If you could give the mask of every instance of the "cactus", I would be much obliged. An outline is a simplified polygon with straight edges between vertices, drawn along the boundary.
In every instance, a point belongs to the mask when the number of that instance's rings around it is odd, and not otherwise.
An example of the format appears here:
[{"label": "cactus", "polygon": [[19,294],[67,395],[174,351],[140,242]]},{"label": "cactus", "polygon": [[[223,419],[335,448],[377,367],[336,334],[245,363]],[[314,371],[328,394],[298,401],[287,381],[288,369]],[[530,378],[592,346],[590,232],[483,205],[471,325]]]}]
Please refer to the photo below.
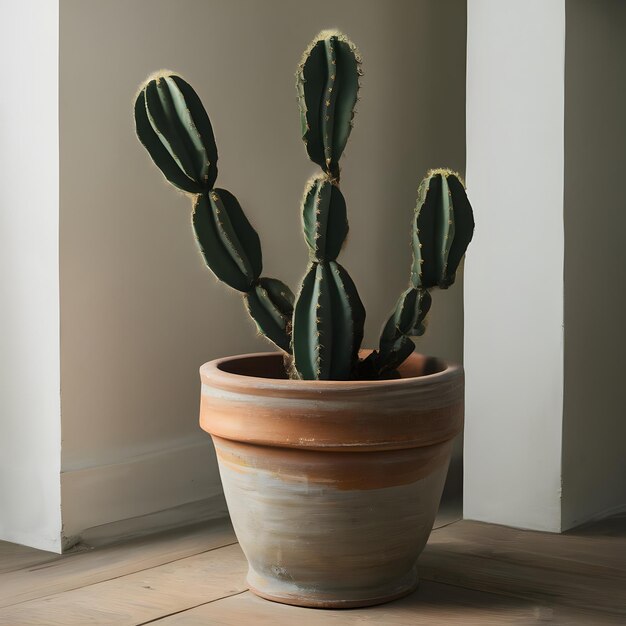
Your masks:
[{"label": "cactus", "polygon": [[416,346],[410,338],[425,333],[425,319],[431,305],[430,288],[447,288],[454,283],[458,266],[472,237],[474,225],[472,212],[460,175],[446,169],[431,170],[419,186],[411,239],[413,254],[409,287],[401,294],[381,333],[378,349],[362,360],[359,356],[366,314],[355,285],[345,268],[336,262],[348,234],[346,203],[340,188],[340,161],[352,129],[361,76],[361,57],[355,45],[344,35],[336,31],[322,31],[306,49],[295,76],[301,119],[302,136],[309,159],[323,170],[307,182],[301,205],[303,231],[309,254],[309,265],[296,299],[287,285],[274,278],[262,277],[262,252],[259,238],[233,193],[216,187],[218,154],[211,122],[197,94],[185,80],[169,71],[158,72],[143,83],[135,103],[135,120],[137,136],[169,183],[193,197],[192,223],[196,239],[207,266],[219,280],[243,294],[245,305],[259,332],[287,354],[286,367],[289,377],[310,380],[342,380],[391,377]]}]

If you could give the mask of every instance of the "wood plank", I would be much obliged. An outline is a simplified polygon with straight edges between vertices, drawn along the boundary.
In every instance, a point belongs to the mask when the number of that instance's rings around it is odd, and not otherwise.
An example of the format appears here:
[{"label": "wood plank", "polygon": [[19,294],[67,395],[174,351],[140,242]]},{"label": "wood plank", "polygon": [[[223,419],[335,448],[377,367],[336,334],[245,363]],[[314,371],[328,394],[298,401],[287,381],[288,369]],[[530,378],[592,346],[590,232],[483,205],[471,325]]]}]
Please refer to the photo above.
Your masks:
[{"label": "wood plank", "polygon": [[69,557],[52,556],[55,561],[0,575],[0,626],[111,624],[260,624],[366,624],[390,626],[408,624],[577,624],[626,624],[626,520],[605,522],[563,535],[524,531],[475,522],[455,522],[457,513],[450,511],[439,517],[437,526],[420,561],[421,586],[417,593],[403,600],[379,607],[345,611],[321,611],[288,607],[261,600],[245,592],[246,562],[238,546],[219,547],[236,541],[229,523],[224,520],[117,544]]},{"label": "wood plank", "polygon": [[90,551],[56,559],[50,562],[17,571],[0,574],[0,607],[6,606],[81,587],[144,570],[209,550],[235,543],[236,539],[229,520],[221,519],[185,528],[114,544]]},{"label": "wood plank", "polygon": [[548,553],[555,557],[617,569],[626,572],[626,517],[616,517],[562,534],[524,530],[480,522],[464,521],[455,528],[455,535],[465,540],[483,543],[487,537],[494,546],[509,548],[540,555]]},{"label": "wood plank", "polygon": [[463,589],[423,580],[418,591],[404,599],[380,606],[361,609],[339,610],[324,610],[308,609],[277,604],[258,598],[249,592],[210,603],[152,622],[156,626],[295,626],[329,626],[335,624],[343,626],[361,625],[380,626],[447,626],[456,625],[479,626],[495,625],[502,626],[512,624],[527,626],[542,624],[578,626],[600,626],[622,624],[610,616],[563,607],[552,608],[519,599]]},{"label": "wood plank", "polygon": [[247,564],[240,547],[236,544],[199,554],[136,573],[18,604],[0,609],[0,626],[84,626],[92,623],[101,626],[133,626],[213,600],[245,591],[247,587],[245,580]]},{"label": "wood plank", "polygon": [[476,522],[462,521],[439,529],[433,532],[419,563],[420,576],[424,579],[451,584],[471,589],[526,598],[534,601],[551,602],[593,610],[602,610],[626,616],[626,539],[619,537],[560,535],[518,530]]}]

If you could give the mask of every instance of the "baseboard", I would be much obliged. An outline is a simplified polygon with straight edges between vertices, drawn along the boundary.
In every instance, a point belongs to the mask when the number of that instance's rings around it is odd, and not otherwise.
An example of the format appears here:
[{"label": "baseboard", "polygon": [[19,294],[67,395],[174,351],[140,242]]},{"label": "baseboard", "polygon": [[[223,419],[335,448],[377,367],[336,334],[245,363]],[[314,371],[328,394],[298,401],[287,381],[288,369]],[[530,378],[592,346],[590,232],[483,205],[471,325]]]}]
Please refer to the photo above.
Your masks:
[{"label": "baseboard", "polygon": [[224,495],[220,493],[212,497],[154,513],[109,523],[83,530],[80,535],[66,540],[63,551],[75,550],[80,551],[173,529],[199,523],[228,517],[228,513]]},{"label": "baseboard", "polygon": [[626,504],[621,504],[601,510],[600,512],[592,513],[587,514],[575,519],[568,519],[563,521],[562,533],[595,523],[612,516],[626,514]]},{"label": "baseboard", "polygon": [[183,524],[195,521],[199,515],[206,519],[224,514],[222,491],[214,452],[210,439],[203,439],[188,444],[147,454],[116,464],[63,471],[61,475],[61,492],[63,525],[62,542],[65,550],[89,537],[96,542],[111,541],[121,537]]}]

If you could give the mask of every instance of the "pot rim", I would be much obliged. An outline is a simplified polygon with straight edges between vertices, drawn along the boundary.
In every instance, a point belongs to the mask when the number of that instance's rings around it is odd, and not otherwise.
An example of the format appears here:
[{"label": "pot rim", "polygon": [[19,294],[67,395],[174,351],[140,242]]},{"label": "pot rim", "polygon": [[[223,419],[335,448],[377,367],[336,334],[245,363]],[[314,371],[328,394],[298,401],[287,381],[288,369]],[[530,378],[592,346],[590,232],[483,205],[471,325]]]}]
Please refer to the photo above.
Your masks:
[{"label": "pot rim", "polygon": [[[258,373],[265,366],[270,374],[279,372],[282,357],[281,353],[255,353],[216,359],[205,364],[200,368],[202,383],[200,415],[200,426],[211,435],[238,442],[275,447],[305,448],[329,451],[356,452],[410,448],[431,445],[452,439],[463,427],[463,367],[439,361],[436,365],[442,371],[392,380],[358,381],[318,381],[266,378],[227,371],[223,368],[237,362],[244,372]],[[414,352],[401,367],[406,374],[417,374],[432,366],[427,357]]]},{"label": "pot rim", "polygon": [[[416,387],[437,385],[458,377],[463,368],[460,364],[446,361],[415,352],[408,357],[403,365],[422,367],[429,361],[440,366],[440,370],[432,373],[401,377],[396,379],[372,380],[303,380],[257,376],[234,372],[224,369],[225,365],[259,359],[283,359],[283,353],[278,351],[240,354],[217,358],[203,364],[200,368],[201,381],[214,387],[230,389],[235,388],[240,389],[244,387],[251,390],[272,390],[281,394],[294,395],[328,392],[361,392],[371,389],[379,392],[406,387]],[[364,349],[358,353],[362,359],[373,351]]]}]

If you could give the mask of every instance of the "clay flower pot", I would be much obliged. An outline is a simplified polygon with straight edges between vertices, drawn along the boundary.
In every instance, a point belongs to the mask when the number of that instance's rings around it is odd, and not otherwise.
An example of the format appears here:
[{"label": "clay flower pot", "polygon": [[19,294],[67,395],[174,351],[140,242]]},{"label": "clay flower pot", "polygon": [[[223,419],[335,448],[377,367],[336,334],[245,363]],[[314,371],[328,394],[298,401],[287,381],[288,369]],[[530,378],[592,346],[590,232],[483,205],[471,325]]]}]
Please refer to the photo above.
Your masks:
[{"label": "clay flower pot", "polygon": [[201,367],[202,390],[200,424],[214,440],[224,490],[234,529],[249,563],[248,582],[253,593],[273,601],[311,607],[355,607],[382,603],[410,593],[417,586],[417,559],[429,536],[439,504],[449,462],[453,437],[462,429],[464,385],[462,367],[414,354],[400,367],[401,379],[381,381],[297,381],[284,379],[281,354],[261,353],[214,360]]}]

